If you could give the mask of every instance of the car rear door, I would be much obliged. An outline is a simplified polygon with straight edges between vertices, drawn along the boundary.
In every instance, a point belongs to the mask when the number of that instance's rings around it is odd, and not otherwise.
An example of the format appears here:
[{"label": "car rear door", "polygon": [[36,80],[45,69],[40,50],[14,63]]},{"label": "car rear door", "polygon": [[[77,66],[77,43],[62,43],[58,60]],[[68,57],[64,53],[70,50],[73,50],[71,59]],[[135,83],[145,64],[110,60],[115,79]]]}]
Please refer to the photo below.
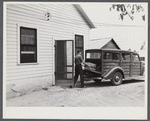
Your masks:
[{"label": "car rear door", "polygon": [[129,52],[122,52],[121,55],[121,66],[124,71],[125,77],[130,77],[131,75],[131,53]]},{"label": "car rear door", "polygon": [[132,58],[131,71],[131,75],[134,76],[139,76],[141,73],[141,62],[138,54],[134,53],[132,53]]}]

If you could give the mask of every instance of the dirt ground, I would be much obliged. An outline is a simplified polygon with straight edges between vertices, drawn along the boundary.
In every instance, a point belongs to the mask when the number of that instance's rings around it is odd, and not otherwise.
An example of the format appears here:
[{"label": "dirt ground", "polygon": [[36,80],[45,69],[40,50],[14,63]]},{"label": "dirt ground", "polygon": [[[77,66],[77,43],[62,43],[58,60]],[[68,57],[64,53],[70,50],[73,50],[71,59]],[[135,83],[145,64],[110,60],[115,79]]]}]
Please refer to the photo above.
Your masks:
[{"label": "dirt ground", "polygon": [[142,107],[144,106],[145,92],[145,81],[141,80],[129,80],[123,82],[122,85],[118,86],[112,86],[110,82],[102,82],[98,84],[92,81],[88,82],[85,82],[85,84],[86,88],[80,88],[80,83],[78,83],[77,87],[73,88],[69,88],[69,86],[68,85],[58,86],[49,87],[47,90],[45,89],[39,91],[33,92],[29,94],[6,100],[6,106],[9,107]]}]

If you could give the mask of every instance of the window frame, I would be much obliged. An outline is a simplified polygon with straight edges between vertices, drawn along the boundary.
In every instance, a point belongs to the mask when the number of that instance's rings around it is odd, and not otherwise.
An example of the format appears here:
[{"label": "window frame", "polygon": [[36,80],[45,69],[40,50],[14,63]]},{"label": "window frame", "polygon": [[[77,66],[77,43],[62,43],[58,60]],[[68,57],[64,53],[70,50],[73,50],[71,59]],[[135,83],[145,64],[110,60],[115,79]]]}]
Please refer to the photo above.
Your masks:
[{"label": "window frame", "polygon": [[[103,53],[103,60],[106,61],[119,62],[120,60],[120,53],[118,52],[111,51],[113,52],[108,51],[104,51]],[[104,58],[105,56],[104,55],[107,53],[109,53],[111,58],[110,59]],[[117,59],[113,59],[113,54],[115,54],[119,55],[119,58]]]},{"label": "window frame", "polygon": [[[132,53],[131,57],[132,55],[132,62],[140,62],[141,60],[139,55],[135,53]],[[134,59],[134,55],[138,56],[138,61],[135,61]]]},{"label": "window frame", "polygon": [[[83,52],[82,52],[82,57],[84,59],[84,35],[80,35],[80,34],[74,34],[74,40],[75,40],[74,44],[75,43],[74,46],[75,46],[75,52],[76,52],[76,48],[78,48],[83,50]],[[83,43],[82,43],[82,47],[76,47],[76,36],[82,36],[83,37]],[[76,54],[76,53],[75,53]]]},{"label": "window frame", "polygon": [[[121,52],[121,62],[131,62],[132,60],[132,56],[130,52]],[[122,59],[122,54],[130,55],[130,60],[126,60]]]},{"label": "window frame", "polygon": [[[92,52],[86,52],[85,59],[101,59],[102,57],[102,53],[98,51],[92,51],[94,52],[90,51]],[[98,54],[99,58],[90,58],[92,57],[87,58],[87,54],[90,54],[91,57],[91,53]],[[99,55],[100,55],[100,56],[99,57]]]},{"label": "window frame", "polygon": [[[17,30],[18,34],[18,39],[17,37],[18,45],[18,60],[17,65],[32,65],[39,64],[39,30],[37,26],[28,25],[22,24],[17,23],[19,24],[17,24],[18,32]],[[20,30],[21,27],[32,29],[36,29],[36,39],[37,43],[36,41],[37,46],[36,49],[37,49],[36,54],[37,58],[37,62],[22,63],[21,62],[21,49],[20,51],[21,47],[21,38],[20,40],[21,34],[20,36],[21,33],[20,32],[21,28]]]}]

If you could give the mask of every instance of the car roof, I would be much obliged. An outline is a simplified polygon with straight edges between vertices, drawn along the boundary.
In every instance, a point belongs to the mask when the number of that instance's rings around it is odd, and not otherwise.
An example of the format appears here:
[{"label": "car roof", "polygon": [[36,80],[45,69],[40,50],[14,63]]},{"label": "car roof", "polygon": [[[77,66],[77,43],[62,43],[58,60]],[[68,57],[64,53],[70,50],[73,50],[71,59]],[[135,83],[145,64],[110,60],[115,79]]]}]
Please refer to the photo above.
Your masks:
[{"label": "car roof", "polygon": [[129,50],[125,50],[115,49],[88,49],[85,51],[105,51],[118,52],[122,52],[133,53],[138,54],[135,52],[133,52]]}]

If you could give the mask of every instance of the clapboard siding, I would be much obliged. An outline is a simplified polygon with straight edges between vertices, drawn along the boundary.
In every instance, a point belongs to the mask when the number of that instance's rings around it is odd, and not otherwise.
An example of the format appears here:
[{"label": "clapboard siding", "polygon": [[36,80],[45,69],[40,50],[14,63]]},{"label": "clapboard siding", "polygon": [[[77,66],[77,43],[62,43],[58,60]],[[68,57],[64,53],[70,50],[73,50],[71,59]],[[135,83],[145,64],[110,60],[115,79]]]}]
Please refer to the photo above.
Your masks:
[{"label": "clapboard siding", "polygon": [[[69,19],[71,20],[66,20],[62,19],[62,21],[60,18],[52,17],[50,21],[45,21],[45,25],[46,24],[48,25],[44,26],[46,27],[51,25],[52,26],[54,25],[50,24],[49,25],[46,23],[52,23],[55,25],[53,26],[58,27],[60,26],[55,26],[57,24],[62,24],[63,22],[63,25],[70,26],[71,23],[73,27],[74,26],[79,26],[77,27],[83,29],[84,25],[86,28],[86,24],[80,21]],[[33,18],[29,16],[24,15],[20,15],[14,14],[16,15],[11,14],[11,13],[13,10],[9,13],[8,12],[9,17],[8,15],[7,19],[10,20],[12,16],[16,18],[13,19],[11,20],[15,21],[15,19],[23,18],[24,20],[28,19],[27,23],[32,23],[30,22],[36,23],[40,25],[42,24],[43,26],[44,23],[38,23],[44,20],[45,19],[44,16],[40,18],[43,18],[41,19]],[[37,21],[32,21],[35,20]],[[44,14],[43,12],[42,14]],[[34,14],[33,16],[35,16]]]},{"label": "clapboard siding", "polygon": [[[52,76],[50,76],[52,74],[50,73],[37,73],[34,75],[30,75],[32,74],[23,76],[22,75],[20,76],[17,75],[17,76],[6,77],[7,81],[13,81],[24,80],[31,79],[29,80],[34,81],[32,79],[34,78],[35,79],[39,77],[42,77],[49,76],[52,78]],[[42,80],[43,82],[46,80]],[[50,81],[51,81],[51,80],[50,79]],[[25,83],[25,82],[24,81],[24,83]]]},{"label": "clapboard siding", "polygon": [[[39,16],[44,14],[41,13],[44,13],[49,10],[53,16],[56,16],[57,14],[57,17],[62,18],[62,17],[65,18],[67,17],[68,19],[68,17],[74,19],[72,18],[77,17],[75,11],[74,13],[74,9],[71,9],[73,8],[69,6],[71,5],[62,5],[64,6],[60,5],[61,6],[55,5],[44,5],[42,4],[34,6],[30,4],[26,5],[22,5],[24,6],[18,4],[18,5],[10,5],[9,9],[12,10],[16,11],[16,12],[20,11],[20,13],[27,13],[28,15],[28,11],[30,11],[30,15],[29,16],[31,15],[33,17],[35,15]],[[78,19],[79,21],[83,21],[83,19],[82,19],[78,17],[79,18],[75,18]],[[22,9],[23,7],[23,10],[20,10],[20,8]],[[58,8],[60,9],[55,9]],[[15,8],[13,7],[15,6]],[[64,8],[65,6],[65,10]],[[68,6],[70,7],[67,7]],[[61,9],[63,10],[60,10]]]},{"label": "clapboard siding", "polygon": [[[85,45],[84,49],[88,49],[89,37],[89,28],[87,24],[82,17],[78,12],[74,6],[69,4],[64,5],[52,4],[7,4],[7,9],[6,7],[7,12],[6,21],[6,40],[7,38],[6,47],[6,58],[7,56],[6,63],[6,80],[8,81],[12,81],[30,79],[32,78],[35,79],[39,77],[48,76],[52,79],[53,69],[53,64],[54,54],[52,49],[53,47],[53,37],[55,41],[56,40],[73,40],[76,33],[84,36]],[[22,65],[18,65],[18,28],[17,24],[25,26],[26,25],[32,28],[35,26],[38,30],[38,42],[39,46],[38,51],[39,55],[39,62],[38,64]],[[45,20],[45,12],[50,11],[52,17],[49,22]]]}]

